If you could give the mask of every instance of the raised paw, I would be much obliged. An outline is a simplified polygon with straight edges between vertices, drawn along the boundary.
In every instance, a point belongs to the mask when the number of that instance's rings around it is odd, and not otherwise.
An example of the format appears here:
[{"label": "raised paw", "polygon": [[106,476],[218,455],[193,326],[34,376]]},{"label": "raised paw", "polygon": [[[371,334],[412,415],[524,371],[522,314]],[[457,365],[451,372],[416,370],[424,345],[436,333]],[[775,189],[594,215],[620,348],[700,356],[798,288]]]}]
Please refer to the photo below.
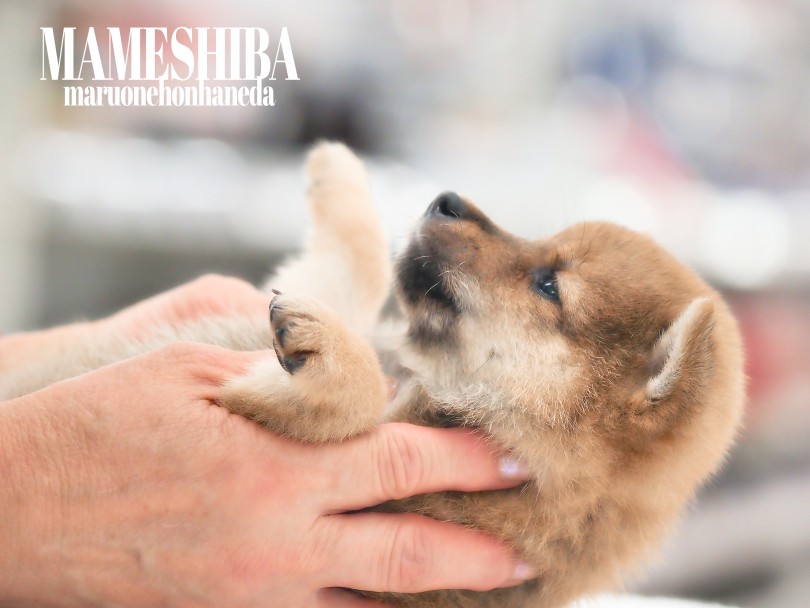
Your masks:
[{"label": "raised paw", "polygon": [[323,141],[314,146],[308,156],[306,168],[311,187],[316,187],[332,183],[340,183],[365,186],[367,179],[366,170],[361,160],[346,145],[336,142]]}]

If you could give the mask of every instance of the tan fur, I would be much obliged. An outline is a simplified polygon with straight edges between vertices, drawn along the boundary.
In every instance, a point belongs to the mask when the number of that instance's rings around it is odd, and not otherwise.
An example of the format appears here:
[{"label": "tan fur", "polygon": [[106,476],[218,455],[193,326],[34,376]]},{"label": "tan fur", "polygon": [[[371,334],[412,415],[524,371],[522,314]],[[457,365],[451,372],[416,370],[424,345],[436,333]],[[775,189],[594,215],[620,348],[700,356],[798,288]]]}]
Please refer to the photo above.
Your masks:
[{"label": "tan fur", "polygon": [[[479,592],[456,590],[406,595],[368,594],[398,606],[420,608],[553,608],[586,593],[612,588],[656,543],[700,484],[719,466],[739,425],[743,400],[742,349],[735,321],[717,293],[648,238],[605,222],[580,224],[547,239],[531,242],[516,238],[493,225],[477,208],[465,202],[463,216],[428,214],[417,227],[410,246],[398,263],[397,291],[405,319],[401,326],[386,324],[375,338],[380,361],[400,385],[383,418],[437,426],[466,426],[483,430],[502,448],[514,451],[530,468],[534,480],[515,490],[481,493],[441,493],[384,504],[380,510],[414,511],[499,535],[520,551],[538,569],[539,577],[516,588]],[[323,143],[312,152],[308,166],[314,228],[306,252],[267,284],[282,291],[273,302],[274,355],[223,388],[220,403],[277,431],[307,441],[333,441],[368,430],[381,418],[387,389],[379,361],[365,341],[385,299],[391,274],[385,244],[362,165],[344,146]],[[60,355],[0,387],[0,397],[18,394],[119,358],[178,339],[206,341],[248,350],[270,346],[261,325],[256,320],[208,319],[190,326],[168,328],[148,342],[134,345],[125,341],[87,344],[81,352]],[[531,280],[542,268],[555,268],[561,304],[540,295]]]},{"label": "tan fur", "polygon": [[[359,429],[367,430],[379,422],[381,409],[387,394],[387,386],[374,352],[368,343],[352,332],[327,308],[312,299],[280,295],[273,299],[271,327],[277,337],[280,328],[284,328],[283,339],[276,339],[275,346],[279,361],[262,360],[247,376],[233,380],[225,387],[219,398],[220,402],[234,412],[255,420],[283,434],[309,441],[333,441],[357,434]],[[301,356],[300,368],[289,373],[283,369],[281,359]]]}]

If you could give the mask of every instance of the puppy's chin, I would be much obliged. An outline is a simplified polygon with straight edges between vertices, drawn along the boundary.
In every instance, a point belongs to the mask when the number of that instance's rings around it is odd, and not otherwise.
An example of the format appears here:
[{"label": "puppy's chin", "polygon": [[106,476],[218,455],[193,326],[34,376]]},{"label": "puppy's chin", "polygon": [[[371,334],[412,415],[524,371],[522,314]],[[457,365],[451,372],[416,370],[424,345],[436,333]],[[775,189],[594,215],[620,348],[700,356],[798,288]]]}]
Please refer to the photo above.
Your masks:
[{"label": "puppy's chin", "polygon": [[414,238],[400,258],[397,264],[396,291],[405,313],[409,320],[409,329],[408,334],[413,344],[423,347],[434,347],[451,346],[455,343],[454,330],[460,312],[460,306],[445,278],[446,264],[440,248],[433,245],[430,240],[422,238]]}]

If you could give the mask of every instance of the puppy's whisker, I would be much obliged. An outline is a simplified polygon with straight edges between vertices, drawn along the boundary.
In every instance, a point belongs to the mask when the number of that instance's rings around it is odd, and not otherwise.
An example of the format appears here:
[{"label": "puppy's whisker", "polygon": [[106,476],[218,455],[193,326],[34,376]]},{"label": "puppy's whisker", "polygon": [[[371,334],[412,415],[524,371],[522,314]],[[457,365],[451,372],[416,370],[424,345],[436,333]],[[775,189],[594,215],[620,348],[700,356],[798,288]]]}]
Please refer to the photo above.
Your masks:
[{"label": "puppy's whisker", "polygon": [[478,374],[479,371],[488,363],[492,360],[495,354],[495,353],[494,349],[491,349],[489,355],[485,361],[472,373],[472,377],[473,377]]},{"label": "puppy's whisker", "polygon": [[435,282],[425,293],[424,295],[427,296],[429,292],[441,283],[441,280]]}]

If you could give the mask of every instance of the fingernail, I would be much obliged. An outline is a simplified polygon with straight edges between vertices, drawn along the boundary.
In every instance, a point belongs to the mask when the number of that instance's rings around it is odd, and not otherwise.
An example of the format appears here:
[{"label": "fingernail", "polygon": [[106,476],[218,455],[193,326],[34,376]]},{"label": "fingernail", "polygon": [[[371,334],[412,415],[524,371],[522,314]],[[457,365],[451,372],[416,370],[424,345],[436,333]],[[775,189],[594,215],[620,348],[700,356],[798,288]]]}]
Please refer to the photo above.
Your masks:
[{"label": "fingernail", "polygon": [[516,566],[513,575],[513,580],[523,581],[534,578],[538,575],[537,570],[525,561],[520,561]]},{"label": "fingernail", "polygon": [[507,480],[526,480],[530,478],[530,473],[527,466],[514,455],[505,455],[500,458],[499,463],[499,471],[502,479]]},{"label": "fingernail", "polygon": [[511,578],[499,587],[507,587],[516,585],[538,576],[538,571],[525,561],[520,561],[516,565]]}]

